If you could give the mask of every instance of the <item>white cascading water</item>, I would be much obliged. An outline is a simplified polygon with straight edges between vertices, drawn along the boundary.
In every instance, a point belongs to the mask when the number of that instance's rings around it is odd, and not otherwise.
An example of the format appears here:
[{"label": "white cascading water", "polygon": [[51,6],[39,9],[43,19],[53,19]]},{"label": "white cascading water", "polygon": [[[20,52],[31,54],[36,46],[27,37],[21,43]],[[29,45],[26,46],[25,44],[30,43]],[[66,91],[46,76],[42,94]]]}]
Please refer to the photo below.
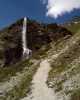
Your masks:
[{"label": "white cascading water", "polygon": [[30,55],[32,51],[29,49],[28,50],[27,43],[27,37],[26,39],[27,35],[26,36],[27,32],[27,19],[28,18],[24,17],[23,25],[22,36],[23,49],[23,57],[29,58],[29,54]]}]

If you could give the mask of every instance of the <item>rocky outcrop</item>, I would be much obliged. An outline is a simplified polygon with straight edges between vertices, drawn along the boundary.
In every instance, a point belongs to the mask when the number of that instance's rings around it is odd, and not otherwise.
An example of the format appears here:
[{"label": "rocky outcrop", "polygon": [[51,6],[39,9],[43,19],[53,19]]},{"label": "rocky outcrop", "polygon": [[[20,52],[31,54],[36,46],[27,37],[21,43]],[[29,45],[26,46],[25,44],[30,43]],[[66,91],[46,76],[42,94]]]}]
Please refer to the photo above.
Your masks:
[{"label": "rocky outcrop", "polygon": [[[53,41],[55,42],[56,41],[59,39],[69,35],[69,36],[73,34],[65,28],[60,26],[56,24],[42,24],[33,20],[28,19],[27,22],[27,40],[28,48],[32,50],[33,54],[34,52],[38,52],[38,50],[44,45],[48,44]],[[18,21],[11,25],[11,26],[4,29],[0,31],[0,53],[1,53],[0,57],[1,65],[5,63],[5,65],[7,65],[15,63],[18,61],[20,61],[21,58],[22,60],[22,51],[23,53],[22,44],[22,33],[23,23],[23,19],[22,19]]]},{"label": "rocky outcrop", "polygon": [[1,60],[2,62],[1,63],[3,66],[5,62],[5,65],[9,65],[10,64],[15,63],[19,60],[21,59],[22,53],[22,36],[21,38],[22,30],[22,23],[23,19],[21,19],[21,20],[16,22],[16,23],[11,25],[10,27],[4,28],[4,29],[0,31],[0,35],[1,39],[0,37],[0,43],[3,42],[3,44],[1,48],[3,49],[3,55],[2,56],[3,60]]}]

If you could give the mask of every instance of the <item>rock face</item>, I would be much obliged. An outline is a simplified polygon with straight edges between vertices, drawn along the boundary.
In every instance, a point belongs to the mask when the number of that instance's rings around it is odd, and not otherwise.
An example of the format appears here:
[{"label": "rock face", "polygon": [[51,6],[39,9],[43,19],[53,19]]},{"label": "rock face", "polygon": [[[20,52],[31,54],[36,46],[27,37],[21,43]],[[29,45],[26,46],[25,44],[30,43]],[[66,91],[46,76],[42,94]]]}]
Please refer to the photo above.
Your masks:
[{"label": "rock face", "polygon": [[19,20],[21,21],[18,21],[10,26],[11,27],[4,28],[6,29],[1,30],[0,35],[0,43],[3,42],[2,46],[3,52],[2,57],[3,59],[1,63],[4,65],[5,62],[5,65],[9,65],[10,64],[15,63],[19,60],[21,59],[22,53],[22,36],[21,38],[22,30],[22,25],[23,19]]},{"label": "rock face", "polygon": [[[15,63],[21,60],[22,58],[23,51],[22,44],[22,34],[23,22],[23,18],[21,19],[10,26],[0,31],[0,62],[1,66],[3,65],[7,65]],[[27,36],[27,42],[28,48],[32,50],[33,53],[38,51],[42,46],[48,44],[53,41],[55,42],[56,41],[61,38],[63,38],[63,37],[72,35],[72,33],[65,28],[57,25],[58,24],[42,24],[33,20],[30,20],[28,17],[27,19],[27,33],[26,38]]]}]

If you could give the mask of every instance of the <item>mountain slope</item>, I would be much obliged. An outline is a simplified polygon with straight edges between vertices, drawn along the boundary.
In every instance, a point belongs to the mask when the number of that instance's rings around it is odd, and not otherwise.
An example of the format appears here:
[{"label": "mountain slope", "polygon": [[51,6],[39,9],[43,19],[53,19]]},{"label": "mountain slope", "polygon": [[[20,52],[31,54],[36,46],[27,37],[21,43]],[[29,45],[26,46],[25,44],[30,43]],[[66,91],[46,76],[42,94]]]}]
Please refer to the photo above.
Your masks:
[{"label": "mountain slope", "polygon": [[76,17],[78,16],[74,17],[72,19],[63,25],[65,26],[65,27],[73,33],[75,33],[80,32],[80,17]]},{"label": "mountain slope", "polygon": [[61,100],[73,100],[77,99],[75,100],[80,100],[80,93],[79,95],[80,87],[80,79],[79,81],[80,73],[79,67],[80,65],[80,33],[76,33],[75,35],[70,38],[67,42],[64,42],[64,45],[63,43],[63,42],[55,46],[56,49],[60,47],[59,46],[62,44],[65,46],[63,46],[59,52],[55,51],[56,52],[58,56],[54,59],[54,54],[52,60],[50,56],[51,61],[52,69],[49,74],[48,83],[48,84],[51,88],[52,86],[54,90],[55,89],[56,94],[60,97],[58,98],[61,98]]},{"label": "mountain slope", "polygon": [[[22,40],[22,36],[23,22],[23,18],[19,20],[10,26],[7,27],[0,31],[0,44],[1,42],[0,49],[1,47],[0,52],[1,56],[0,54],[1,61],[0,59],[1,65],[2,66],[10,66],[8,65],[13,64],[19,61],[23,58],[22,51],[23,53]],[[47,45],[52,41],[56,41],[60,38],[62,38],[66,36],[67,35],[71,35],[72,33],[66,29],[57,25],[58,24],[46,25],[45,25],[33,20],[30,20],[28,17],[27,20],[27,32],[26,36],[27,40],[27,47],[32,50],[33,54],[39,50],[42,46],[46,46]]]},{"label": "mountain slope", "polygon": [[[1,48],[1,52],[6,50],[7,47],[10,51],[8,57],[10,54],[11,59],[8,64],[7,66],[5,63],[5,67],[1,68],[0,69],[1,74],[0,75],[0,99],[3,100],[7,98],[7,100],[19,100],[29,95],[30,97],[32,94],[31,100],[34,100],[33,95],[36,92],[32,93],[34,91],[38,92],[36,93],[45,93],[45,90],[48,90],[48,86],[49,87],[49,91],[47,92],[53,91],[54,95],[58,98],[55,100],[80,100],[80,75],[80,67],[79,69],[80,63],[80,33],[76,27],[76,33],[74,34],[70,31],[62,26],[58,25],[54,23],[48,24],[42,24],[38,22],[28,19],[27,26],[27,31],[28,47],[33,51],[33,55],[27,60],[23,59],[22,56],[22,50],[23,52],[22,45],[22,29],[23,23],[22,25],[23,19],[22,19],[17,22],[18,23],[13,24],[9,27],[2,30],[0,36],[0,43],[2,43]],[[48,67],[51,66],[49,74],[49,77],[47,71],[49,70],[46,70],[46,63],[43,64],[41,63],[45,61],[45,59],[47,60],[49,65]],[[41,90],[36,91],[39,87],[37,88],[37,85],[35,88],[31,87],[36,85],[39,80],[40,80],[40,83],[41,87],[43,91],[41,92]],[[41,80],[40,79],[42,78],[42,74],[39,78],[39,74],[37,70],[37,68],[39,70],[40,69],[40,65],[41,65],[41,73],[44,74],[43,80]],[[3,52],[1,60],[7,60],[5,56],[5,53]],[[20,59],[16,58],[16,56],[12,56],[16,53],[20,55],[19,56]],[[36,71],[37,71],[38,79],[34,81],[34,76],[36,76]],[[45,87],[43,89],[42,83]],[[15,51],[18,50],[19,48],[20,52],[19,51]],[[41,95],[42,100],[44,100]],[[44,72],[42,69],[45,69]],[[18,48],[16,50],[15,50],[15,48]],[[48,79],[46,78],[44,77],[48,77]],[[33,85],[33,81],[35,84]],[[45,94],[42,95],[45,96]],[[75,25],[77,28],[76,24]],[[17,28],[18,26],[18,30]],[[47,76],[46,74],[47,72]]]}]

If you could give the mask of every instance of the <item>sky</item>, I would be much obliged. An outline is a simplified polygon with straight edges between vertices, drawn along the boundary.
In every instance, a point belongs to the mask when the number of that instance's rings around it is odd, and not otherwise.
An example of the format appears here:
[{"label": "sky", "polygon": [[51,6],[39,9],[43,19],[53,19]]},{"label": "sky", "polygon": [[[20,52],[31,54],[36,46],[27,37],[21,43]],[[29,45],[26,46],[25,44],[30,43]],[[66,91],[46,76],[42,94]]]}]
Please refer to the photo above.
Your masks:
[{"label": "sky", "polygon": [[25,17],[25,16],[31,18],[29,19],[34,19],[40,21],[40,22],[53,23],[63,23],[68,20],[72,18],[74,16],[80,16],[80,0],[0,0],[0,28],[2,28],[15,22],[19,19]]}]

